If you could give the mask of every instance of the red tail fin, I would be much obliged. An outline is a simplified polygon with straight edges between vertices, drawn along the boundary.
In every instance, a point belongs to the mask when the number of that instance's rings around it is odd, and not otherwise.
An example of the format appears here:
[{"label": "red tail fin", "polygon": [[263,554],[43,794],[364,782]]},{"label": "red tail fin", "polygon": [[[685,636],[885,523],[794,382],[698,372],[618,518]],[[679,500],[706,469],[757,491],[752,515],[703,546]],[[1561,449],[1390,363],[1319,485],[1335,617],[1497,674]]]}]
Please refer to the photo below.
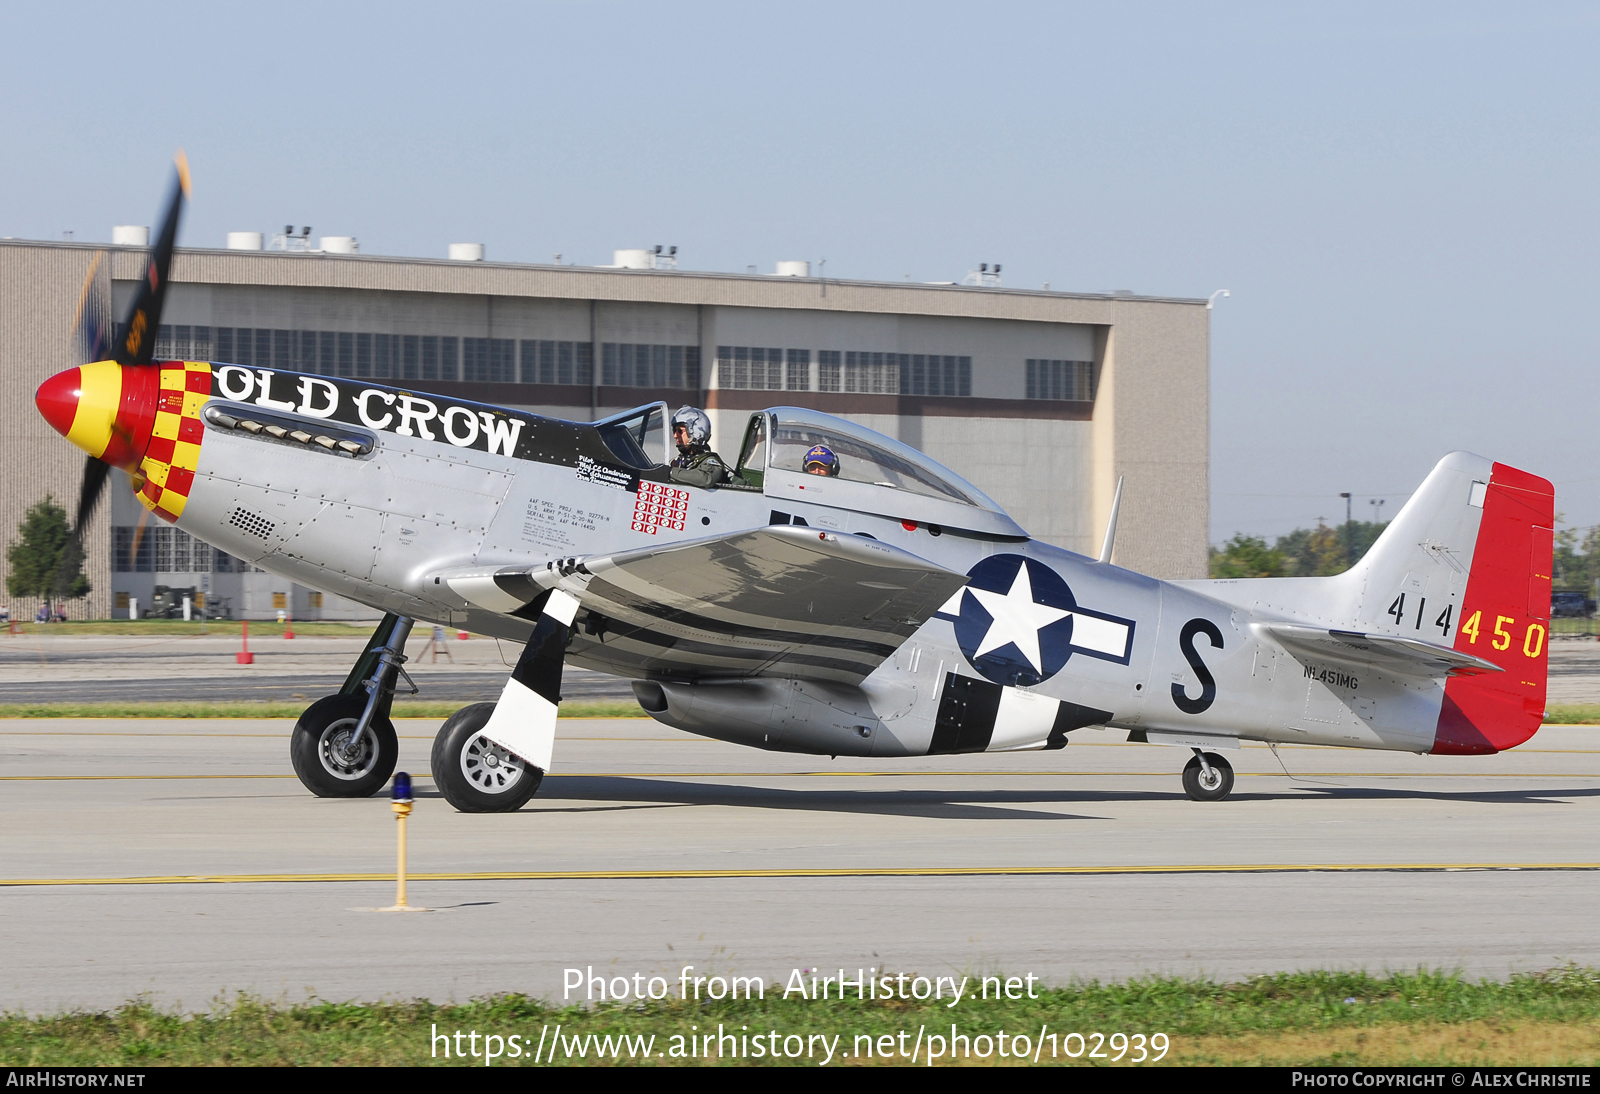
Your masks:
[{"label": "red tail fin", "polygon": [[1449,678],[1431,752],[1438,754],[1483,754],[1511,748],[1531,738],[1542,723],[1546,703],[1554,512],[1553,486],[1545,479],[1496,463],[1486,487],[1473,486],[1482,496],[1483,514],[1471,563],[1454,646],[1502,666],[1503,672]]}]

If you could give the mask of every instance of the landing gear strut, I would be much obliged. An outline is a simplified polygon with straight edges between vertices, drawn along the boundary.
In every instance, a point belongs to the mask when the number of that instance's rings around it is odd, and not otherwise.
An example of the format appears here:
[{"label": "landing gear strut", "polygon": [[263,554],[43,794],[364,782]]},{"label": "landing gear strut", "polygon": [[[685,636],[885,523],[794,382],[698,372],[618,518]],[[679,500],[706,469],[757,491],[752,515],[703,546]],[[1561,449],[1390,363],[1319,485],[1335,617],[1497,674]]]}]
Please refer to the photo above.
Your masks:
[{"label": "landing gear strut", "polygon": [[1230,764],[1221,756],[1215,753],[1204,752],[1199,748],[1194,748],[1194,756],[1185,767],[1182,778],[1184,789],[1189,798],[1196,801],[1221,801],[1230,795],[1234,782],[1234,774]]},{"label": "landing gear strut", "polygon": [[413,620],[391,614],[384,617],[340,692],[318,700],[303,712],[291,736],[291,758],[296,774],[307,788],[320,797],[367,797],[384,787],[395,767],[398,754],[397,736],[389,716],[397,677],[405,677],[413,693],[417,690],[401,667],[405,659],[404,648]]}]

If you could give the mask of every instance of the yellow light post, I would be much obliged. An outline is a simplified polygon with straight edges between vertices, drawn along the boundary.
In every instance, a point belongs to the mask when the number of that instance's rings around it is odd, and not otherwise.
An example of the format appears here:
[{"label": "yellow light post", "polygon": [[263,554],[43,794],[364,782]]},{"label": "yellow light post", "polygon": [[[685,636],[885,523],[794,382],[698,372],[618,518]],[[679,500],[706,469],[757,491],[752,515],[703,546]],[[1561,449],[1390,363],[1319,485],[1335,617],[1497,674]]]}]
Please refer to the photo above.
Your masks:
[{"label": "yellow light post", "polygon": [[406,823],[413,807],[411,777],[407,772],[397,772],[394,777],[391,795],[391,806],[397,821],[397,844],[396,901],[394,905],[381,910],[402,912],[430,910],[425,908],[413,907],[408,904],[406,888]]}]

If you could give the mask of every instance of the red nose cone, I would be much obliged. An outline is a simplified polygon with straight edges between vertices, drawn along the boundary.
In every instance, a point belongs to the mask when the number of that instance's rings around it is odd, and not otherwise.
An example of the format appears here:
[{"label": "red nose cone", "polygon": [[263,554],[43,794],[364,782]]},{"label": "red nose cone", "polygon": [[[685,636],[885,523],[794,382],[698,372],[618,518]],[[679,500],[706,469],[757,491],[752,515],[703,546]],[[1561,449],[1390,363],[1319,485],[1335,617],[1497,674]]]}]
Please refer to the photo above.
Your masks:
[{"label": "red nose cone", "polygon": [[49,378],[38,388],[35,399],[37,408],[49,424],[62,436],[67,436],[71,430],[81,394],[81,374],[79,368],[73,368]]}]

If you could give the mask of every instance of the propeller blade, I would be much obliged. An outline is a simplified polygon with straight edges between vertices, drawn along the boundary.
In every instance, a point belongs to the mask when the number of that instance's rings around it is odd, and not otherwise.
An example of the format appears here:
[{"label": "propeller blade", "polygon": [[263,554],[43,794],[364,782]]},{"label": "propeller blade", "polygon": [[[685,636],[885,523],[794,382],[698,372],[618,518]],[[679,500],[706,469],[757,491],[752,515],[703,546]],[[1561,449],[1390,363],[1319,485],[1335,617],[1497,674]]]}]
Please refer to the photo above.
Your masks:
[{"label": "propeller blade", "polygon": [[74,539],[81,540],[83,530],[86,522],[92,515],[104,490],[105,484],[111,470],[111,466],[92,456],[87,459],[80,488],[80,495],[72,533]]},{"label": "propeller blade", "polygon": [[75,361],[80,364],[108,360],[113,333],[111,329],[109,303],[100,274],[106,254],[102,250],[95,255],[83,284],[72,332],[72,349]]},{"label": "propeller blade", "polygon": [[177,177],[155,245],[149,256],[144,276],[130,310],[114,359],[125,365],[145,365],[152,362],[167,285],[167,278],[175,245],[182,204],[191,186],[186,158],[180,149],[175,161]]},{"label": "propeller blade", "polygon": [[138,520],[135,526],[129,552],[129,559],[134,560],[138,558],[139,550],[142,540],[146,532],[150,513],[149,509],[141,509]]}]

